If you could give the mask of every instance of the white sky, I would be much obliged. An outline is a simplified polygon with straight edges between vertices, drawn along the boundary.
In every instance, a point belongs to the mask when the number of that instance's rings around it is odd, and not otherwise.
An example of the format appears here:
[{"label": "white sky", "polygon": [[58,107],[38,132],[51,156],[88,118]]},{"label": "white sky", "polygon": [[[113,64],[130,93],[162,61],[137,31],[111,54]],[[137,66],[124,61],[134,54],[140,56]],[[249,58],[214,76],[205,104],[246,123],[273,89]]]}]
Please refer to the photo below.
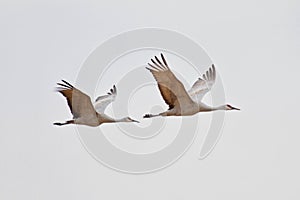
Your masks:
[{"label": "white sky", "polygon": [[[300,19],[299,1],[229,1],[191,2],[155,1],[148,2],[140,1],[59,1],[55,2],[27,1],[0,1],[0,53],[2,104],[0,143],[0,199],[7,199],[121,199],[208,199],[299,199],[299,150],[299,107],[300,95],[296,87],[299,85]],[[240,107],[243,111],[227,113],[222,137],[212,154],[204,160],[197,160],[204,135],[199,135],[192,147],[180,160],[170,167],[157,173],[137,176],[119,173],[103,166],[93,159],[83,148],[73,127],[53,127],[52,122],[70,118],[70,113],[63,98],[52,91],[56,82],[63,78],[74,83],[81,65],[93,49],[112,36],[124,31],[143,27],[157,27],[175,30],[187,35],[204,47],[218,68],[225,88],[227,102]],[[109,88],[99,89],[99,96]],[[207,114],[200,117],[206,121]]]}]

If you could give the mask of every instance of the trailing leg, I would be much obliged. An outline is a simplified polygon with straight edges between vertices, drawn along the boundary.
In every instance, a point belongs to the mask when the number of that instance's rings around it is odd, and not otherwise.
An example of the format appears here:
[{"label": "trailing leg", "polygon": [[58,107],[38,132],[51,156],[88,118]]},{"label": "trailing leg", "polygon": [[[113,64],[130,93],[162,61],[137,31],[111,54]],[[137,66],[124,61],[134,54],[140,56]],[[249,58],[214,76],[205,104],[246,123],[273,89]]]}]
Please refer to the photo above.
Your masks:
[{"label": "trailing leg", "polygon": [[150,118],[160,116],[159,114],[146,114],[142,117],[145,118]]},{"label": "trailing leg", "polygon": [[157,114],[146,114],[142,117],[145,118],[150,118],[160,116],[170,116],[171,114],[171,113],[168,109],[168,111]]},{"label": "trailing leg", "polygon": [[63,123],[57,122],[53,123],[53,125],[61,126],[64,125],[70,124],[74,124],[74,120],[69,120]]}]

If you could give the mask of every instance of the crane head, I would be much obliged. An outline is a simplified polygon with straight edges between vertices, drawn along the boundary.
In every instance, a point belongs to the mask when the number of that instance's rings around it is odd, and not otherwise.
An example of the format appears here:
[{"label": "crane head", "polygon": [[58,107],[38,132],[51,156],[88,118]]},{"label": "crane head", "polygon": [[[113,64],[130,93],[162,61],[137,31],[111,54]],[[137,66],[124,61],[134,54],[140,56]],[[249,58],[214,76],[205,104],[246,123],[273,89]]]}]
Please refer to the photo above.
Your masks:
[{"label": "crane head", "polygon": [[139,123],[140,122],[129,117],[127,117],[126,120],[128,122],[135,122]]}]

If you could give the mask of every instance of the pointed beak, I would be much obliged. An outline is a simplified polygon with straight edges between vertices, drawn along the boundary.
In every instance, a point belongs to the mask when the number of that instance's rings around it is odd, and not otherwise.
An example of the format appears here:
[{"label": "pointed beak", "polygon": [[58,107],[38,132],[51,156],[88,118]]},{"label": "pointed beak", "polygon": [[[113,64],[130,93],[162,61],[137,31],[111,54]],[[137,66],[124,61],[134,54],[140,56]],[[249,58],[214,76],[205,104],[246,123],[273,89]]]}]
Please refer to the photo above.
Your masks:
[{"label": "pointed beak", "polygon": [[139,121],[135,120],[132,119],[132,122],[141,123]]},{"label": "pointed beak", "polygon": [[232,107],[233,110],[241,110],[238,108]]}]

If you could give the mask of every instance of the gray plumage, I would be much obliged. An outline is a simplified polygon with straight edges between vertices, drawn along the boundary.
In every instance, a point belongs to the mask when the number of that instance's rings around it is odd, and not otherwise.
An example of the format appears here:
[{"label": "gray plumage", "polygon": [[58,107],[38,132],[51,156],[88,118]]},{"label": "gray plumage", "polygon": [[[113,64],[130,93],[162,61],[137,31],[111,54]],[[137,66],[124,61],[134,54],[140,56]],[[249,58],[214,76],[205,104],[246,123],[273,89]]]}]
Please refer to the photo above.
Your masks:
[{"label": "gray plumage", "polygon": [[207,92],[210,91],[215,82],[216,76],[216,72],[214,64],[207,70],[205,74],[194,83],[190,90],[186,91],[182,83],[177,78],[170,69],[162,53],[161,56],[161,60],[155,56],[154,59],[151,59],[151,63],[148,63],[149,67],[146,67],[153,75],[158,85],[161,94],[165,102],[169,107],[167,111],[157,114],[146,114],[143,118],[149,118],[159,116],[182,116],[193,115],[199,112],[205,112],[217,110],[240,110],[228,104],[216,107],[212,107],[205,104],[201,102],[202,99]]},{"label": "gray plumage", "polygon": [[59,126],[69,124],[77,124],[91,126],[93,127],[98,126],[104,123],[128,122],[139,122],[128,117],[118,119],[114,119],[104,114],[105,109],[109,104],[115,100],[117,93],[116,87],[114,86],[107,95],[99,96],[96,100],[94,104],[92,102],[89,96],[82,92],[78,89],[72,86],[71,84],[64,80],[61,81],[64,83],[57,83],[58,87],[57,86],[57,91],[61,93],[67,100],[68,105],[72,114],[73,114],[73,119],[65,122],[57,122],[53,124]]}]

